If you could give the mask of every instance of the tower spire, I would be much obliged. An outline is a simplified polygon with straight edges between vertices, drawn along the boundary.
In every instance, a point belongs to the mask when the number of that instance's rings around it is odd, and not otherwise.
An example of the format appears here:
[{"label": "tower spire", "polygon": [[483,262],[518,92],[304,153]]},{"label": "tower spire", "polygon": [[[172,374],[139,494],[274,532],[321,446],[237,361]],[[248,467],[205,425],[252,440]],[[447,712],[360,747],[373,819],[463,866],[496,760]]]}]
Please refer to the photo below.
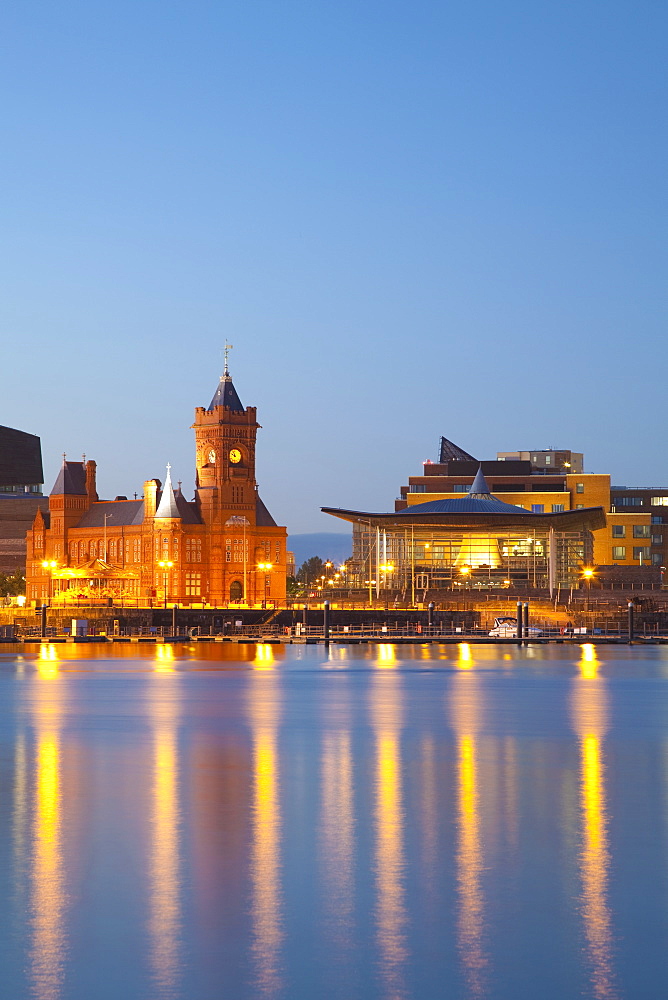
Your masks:
[{"label": "tower spire", "polygon": [[159,505],[154,516],[157,518],[180,518],[180,515],[171,481],[171,466],[168,462],[167,467],[167,475],[166,480]]},{"label": "tower spire", "polygon": [[224,367],[223,378],[229,377],[229,367],[228,362],[229,352],[234,346],[226,341],[224,349]]}]

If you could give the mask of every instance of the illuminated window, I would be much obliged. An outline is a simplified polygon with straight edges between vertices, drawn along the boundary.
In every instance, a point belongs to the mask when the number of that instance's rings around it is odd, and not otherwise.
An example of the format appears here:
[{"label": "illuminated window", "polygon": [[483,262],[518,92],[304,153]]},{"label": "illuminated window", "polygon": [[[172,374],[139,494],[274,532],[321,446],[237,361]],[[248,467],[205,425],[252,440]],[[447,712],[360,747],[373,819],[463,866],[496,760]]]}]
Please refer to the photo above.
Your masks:
[{"label": "illuminated window", "polygon": [[579,503],[577,504],[576,505],[576,509],[584,509],[584,504]]},{"label": "illuminated window", "polygon": [[584,483],[577,483],[576,486],[576,493],[580,494],[584,493]]},{"label": "illuminated window", "polygon": [[650,535],[650,529],[648,525],[633,525],[633,538],[648,538]]},{"label": "illuminated window", "polygon": [[612,525],[612,538],[626,538],[626,530],[624,525]]},{"label": "illuminated window", "polygon": [[185,558],[186,562],[201,562],[201,539],[189,537],[185,542]]},{"label": "illuminated window", "polygon": [[626,559],[626,546],[615,546],[612,550],[612,555],[613,559],[622,560]]},{"label": "illuminated window", "polygon": [[133,540],[133,556],[134,562],[141,562],[141,538],[137,538]]},{"label": "illuminated window", "polygon": [[552,504],[552,512],[563,512],[565,508],[565,506],[562,502],[557,504]]},{"label": "illuminated window", "polygon": [[668,506],[668,496],[661,496],[659,497],[652,497],[650,501],[651,505],[656,506]]},{"label": "illuminated window", "polygon": [[89,550],[90,558],[93,559],[97,557],[97,544],[95,541],[91,541],[89,545]]},{"label": "illuminated window", "polygon": [[185,577],[186,596],[201,596],[201,573],[197,572],[186,572]]}]

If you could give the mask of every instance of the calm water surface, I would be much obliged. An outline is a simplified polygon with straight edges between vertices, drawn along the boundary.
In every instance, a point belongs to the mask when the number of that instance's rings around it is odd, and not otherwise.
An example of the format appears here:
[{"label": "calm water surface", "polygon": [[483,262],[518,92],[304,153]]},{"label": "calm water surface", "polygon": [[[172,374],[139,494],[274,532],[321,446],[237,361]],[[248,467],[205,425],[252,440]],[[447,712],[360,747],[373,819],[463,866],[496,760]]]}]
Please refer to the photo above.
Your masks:
[{"label": "calm water surface", "polygon": [[314,998],[385,1000],[448,998],[622,998],[655,1000],[666,995],[668,916],[668,648],[477,647],[463,643],[445,646],[297,646],[98,647],[43,645],[27,653],[0,646],[0,997],[44,1000]]}]

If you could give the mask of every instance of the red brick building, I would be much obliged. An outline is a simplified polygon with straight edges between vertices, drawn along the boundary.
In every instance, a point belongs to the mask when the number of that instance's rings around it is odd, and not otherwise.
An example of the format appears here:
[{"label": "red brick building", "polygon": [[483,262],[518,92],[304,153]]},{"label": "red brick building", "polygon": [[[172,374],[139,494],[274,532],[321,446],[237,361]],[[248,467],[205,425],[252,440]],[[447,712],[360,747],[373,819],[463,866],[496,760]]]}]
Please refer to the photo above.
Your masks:
[{"label": "red brick building", "polygon": [[285,597],[287,528],[277,526],[259,496],[255,476],[256,408],[243,406],[226,367],[209,407],[195,409],[196,482],[194,499],[189,501],[172,485],[169,466],[164,487],[158,478],[145,481],[143,498],[99,500],[96,487],[96,462],[64,462],[49,498],[49,512],[38,511],[27,537],[27,600],[62,604],[113,599],[146,605],[158,603],[224,607],[237,604],[281,603]]}]

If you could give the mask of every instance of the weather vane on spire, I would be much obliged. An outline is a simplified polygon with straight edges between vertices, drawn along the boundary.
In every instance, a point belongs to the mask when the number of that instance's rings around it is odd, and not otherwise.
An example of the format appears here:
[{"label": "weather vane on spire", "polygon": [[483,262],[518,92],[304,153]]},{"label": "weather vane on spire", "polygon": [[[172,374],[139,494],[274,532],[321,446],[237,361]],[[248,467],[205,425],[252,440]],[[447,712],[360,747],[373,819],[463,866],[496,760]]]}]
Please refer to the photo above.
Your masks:
[{"label": "weather vane on spire", "polygon": [[233,345],[226,342],[224,349],[224,377],[229,376],[228,358],[230,349],[233,349]]}]

